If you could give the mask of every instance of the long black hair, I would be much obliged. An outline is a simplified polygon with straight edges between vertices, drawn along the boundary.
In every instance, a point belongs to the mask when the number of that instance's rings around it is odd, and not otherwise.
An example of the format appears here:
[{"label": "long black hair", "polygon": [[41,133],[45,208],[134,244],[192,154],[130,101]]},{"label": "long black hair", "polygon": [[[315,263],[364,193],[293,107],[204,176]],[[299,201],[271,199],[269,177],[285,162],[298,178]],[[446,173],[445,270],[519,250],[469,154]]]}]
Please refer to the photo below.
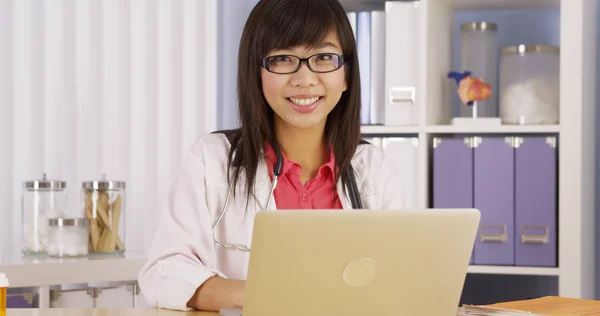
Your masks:
[{"label": "long black hair", "polygon": [[234,137],[229,155],[228,168],[228,176],[232,171],[235,186],[243,173],[246,178],[246,192],[249,196],[253,191],[257,168],[266,143],[275,139],[273,118],[275,114],[262,94],[261,71],[261,62],[271,50],[284,49],[300,45],[315,46],[332,34],[336,35],[342,47],[345,63],[344,68],[347,86],[338,103],[328,116],[325,129],[325,138],[332,147],[335,156],[337,181],[351,166],[351,160],[360,141],[360,113],[361,103],[359,66],[354,35],[346,13],[338,0],[261,0],[251,12],[242,33],[239,50],[237,87],[241,132]]}]

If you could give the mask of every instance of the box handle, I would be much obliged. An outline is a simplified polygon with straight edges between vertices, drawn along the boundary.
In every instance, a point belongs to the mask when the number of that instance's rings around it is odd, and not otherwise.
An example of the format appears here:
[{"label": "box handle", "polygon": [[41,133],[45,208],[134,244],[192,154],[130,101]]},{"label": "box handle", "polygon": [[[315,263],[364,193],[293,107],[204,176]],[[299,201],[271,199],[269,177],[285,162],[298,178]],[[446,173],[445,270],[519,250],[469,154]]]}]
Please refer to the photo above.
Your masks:
[{"label": "box handle", "polygon": [[408,103],[413,104],[415,101],[415,87],[409,86],[405,87],[394,87],[390,89],[390,94],[389,96],[390,100],[390,104],[394,105],[397,104],[403,104]]},{"label": "box handle", "polygon": [[[548,243],[549,237],[549,227],[547,226],[522,226],[521,229],[521,242],[523,243],[544,244]],[[542,230],[545,232],[542,234],[527,234],[526,231],[528,230]]]},{"label": "box handle", "polygon": [[[479,231],[480,237],[480,242],[506,242],[507,240],[507,226],[505,225],[480,225]],[[502,229],[502,233],[486,233],[485,234],[484,229],[497,229],[499,228]]]}]

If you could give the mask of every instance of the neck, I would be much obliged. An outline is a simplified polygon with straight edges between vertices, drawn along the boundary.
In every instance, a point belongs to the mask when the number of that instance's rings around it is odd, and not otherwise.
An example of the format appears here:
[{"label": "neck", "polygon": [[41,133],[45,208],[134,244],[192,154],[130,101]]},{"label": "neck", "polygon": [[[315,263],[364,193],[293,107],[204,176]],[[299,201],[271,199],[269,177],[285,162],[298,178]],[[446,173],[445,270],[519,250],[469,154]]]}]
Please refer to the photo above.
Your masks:
[{"label": "neck", "polygon": [[319,167],[325,163],[329,158],[325,137],[325,122],[309,129],[301,129],[295,128],[276,119],[275,124],[275,132],[276,138],[286,158],[299,164],[311,175],[317,171]]}]

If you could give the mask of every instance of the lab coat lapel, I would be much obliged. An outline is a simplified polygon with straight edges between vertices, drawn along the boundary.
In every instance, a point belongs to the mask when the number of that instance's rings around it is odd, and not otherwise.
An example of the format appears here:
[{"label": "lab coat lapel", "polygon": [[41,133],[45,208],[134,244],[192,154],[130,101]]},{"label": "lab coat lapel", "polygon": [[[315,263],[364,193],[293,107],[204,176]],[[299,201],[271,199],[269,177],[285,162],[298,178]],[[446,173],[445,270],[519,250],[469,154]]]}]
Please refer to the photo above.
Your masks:
[{"label": "lab coat lapel", "polygon": [[257,206],[257,212],[265,210],[268,198],[272,199],[269,206],[269,210],[276,210],[276,205],[274,197],[271,197],[271,184],[270,173],[267,166],[265,159],[261,159],[257,167],[257,172],[256,174],[254,191],[251,197],[254,199]]},{"label": "lab coat lapel", "polygon": [[[337,184],[337,189],[343,209],[352,209],[353,207],[349,196],[349,192],[346,187],[342,185],[341,177]],[[362,192],[361,188],[366,176],[366,169],[358,167],[353,161],[352,165],[354,172],[355,177],[358,190],[362,199]],[[363,199],[363,207],[365,207],[364,203]]]}]

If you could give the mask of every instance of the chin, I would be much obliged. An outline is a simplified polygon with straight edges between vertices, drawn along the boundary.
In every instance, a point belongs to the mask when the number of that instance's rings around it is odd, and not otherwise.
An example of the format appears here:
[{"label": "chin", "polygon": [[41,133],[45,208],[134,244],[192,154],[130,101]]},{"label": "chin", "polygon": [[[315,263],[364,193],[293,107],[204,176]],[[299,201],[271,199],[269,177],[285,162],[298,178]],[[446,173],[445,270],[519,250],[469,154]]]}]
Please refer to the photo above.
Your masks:
[{"label": "chin", "polygon": [[307,129],[318,128],[322,127],[323,123],[324,123],[324,119],[300,119],[297,118],[289,120],[284,120],[284,123],[290,127],[292,127],[296,129]]},{"label": "chin", "polygon": [[326,120],[327,116],[323,117],[315,115],[301,115],[294,113],[289,113],[283,117],[279,117],[280,123],[286,127],[296,129],[302,129],[306,130],[314,128],[319,128],[323,126]]}]

